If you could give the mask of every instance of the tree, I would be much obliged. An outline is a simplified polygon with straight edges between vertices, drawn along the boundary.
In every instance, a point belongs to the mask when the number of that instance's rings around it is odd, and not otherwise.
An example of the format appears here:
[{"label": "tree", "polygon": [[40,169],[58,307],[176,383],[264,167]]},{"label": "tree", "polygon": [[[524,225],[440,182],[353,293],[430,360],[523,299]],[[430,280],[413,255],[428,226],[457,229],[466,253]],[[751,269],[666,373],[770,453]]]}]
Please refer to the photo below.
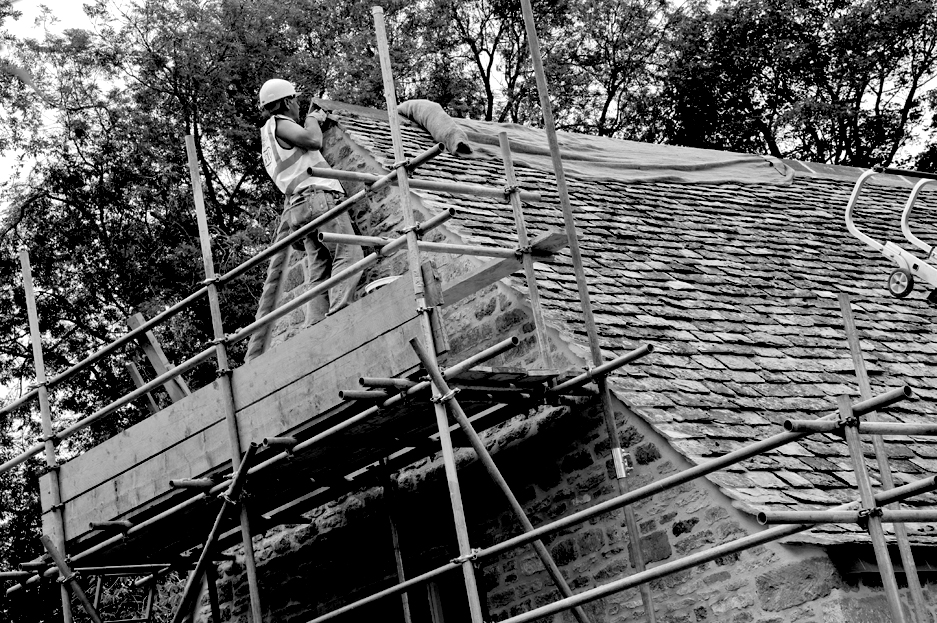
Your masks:
[{"label": "tree", "polygon": [[[68,30],[40,41],[10,41],[10,60],[28,67],[51,105],[16,78],[0,73],[0,137],[32,163],[31,171],[3,187],[3,200],[11,206],[0,224],[0,303],[3,340],[0,352],[0,381],[26,390],[34,378],[16,251],[21,245],[30,250],[48,375],[59,373],[126,331],[123,320],[137,310],[149,318],[197,288],[204,277],[183,138],[192,133],[196,143],[217,272],[224,273],[269,243],[280,209],[280,197],[260,166],[256,94],[263,80],[276,74],[288,77],[314,96],[339,93],[359,103],[375,104],[373,54],[368,3],[319,3],[311,8],[308,2],[189,1],[141,1],[113,6],[101,0],[89,9],[101,24],[95,32]],[[42,463],[30,460],[24,468],[4,474],[4,497],[0,497],[0,559],[5,569],[39,554],[37,480]],[[60,429],[64,419],[88,415],[133,388],[121,365],[129,349],[54,387],[51,406]],[[157,333],[170,359],[179,362],[207,347],[212,334],[208,305],[203,301],[182,312]],[[230,332],[252,321],[262,280],[262,266],[223,289],[224,326]],[[0,419],[0,461],[13,457],[40,437],[34,405]],[[59,447],[63,456],[101,440],[146,415],[131,404]],[[35,622],[35,611],[2,602],[0,619]],[[197,388],[215,376],[211,363],[189,372],[188,381]],[[0,15],[9,15],[9,1],[3,0]],[[54,613],[57,598],[42,601]],[[355,84],[351,76],[373,77]]]},{"label": "tree", "polygon": [[570,4],[570,22],[564,26],[549,59],[558,100],[558,118],[565,129],[582,133],[653,141],[655,134],[656,67],[660,64],[663,45],[669,38],[672,23],[681,10],[672,8],[667,0],[617,0],[610,2],[595,0],[580,0]]},{"label": "tree", "polygon": [[674,40],[663,83],[668,118],[665,133],[667,140],[686,145],[768,153],[778,156],[864,167],[892,161],[904,143],[910,128],[920,120],[922,92],[937,70],[937,11],[931,2],[890,3],[877,0],[742,0],[725,4],[712,13],[702,6],[682,20]]}]

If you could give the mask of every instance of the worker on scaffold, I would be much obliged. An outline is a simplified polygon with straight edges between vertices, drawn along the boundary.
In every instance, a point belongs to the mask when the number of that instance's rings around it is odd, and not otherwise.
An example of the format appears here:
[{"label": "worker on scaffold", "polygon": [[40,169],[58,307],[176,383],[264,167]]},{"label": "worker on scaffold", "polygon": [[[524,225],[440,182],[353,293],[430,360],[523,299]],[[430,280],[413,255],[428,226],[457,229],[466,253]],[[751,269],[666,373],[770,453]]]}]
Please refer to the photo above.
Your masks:
[{"label": "worker on scaffold", "polygon": [[[324,112],[310,108],[303,122],[296,90],[291,82],[281,79],[270,79],[263,84],[259,92],[259,104],[267,120],[261,131],[262,154],[264,166],[280,191],[286,195],[286,207],[282,218],[288,220],[291,231],[295,231],[333,208],[346,195],[337,180],[315,177],[308,173],[308,167],[330,168],[320,152],[323,138],[320,124],[326,117]],[[313,287],[364,257],[360,246],[320,241],[313,236],[306,236],[301,243],[307,257],[307,284]],[[314,323],[346,306],[352,299],[360,277],[360,273],[340,282],[311,300],[307,308],[306,325]],[[355,234],[347,211],[319,227],[319,231],[344,234]]]}]

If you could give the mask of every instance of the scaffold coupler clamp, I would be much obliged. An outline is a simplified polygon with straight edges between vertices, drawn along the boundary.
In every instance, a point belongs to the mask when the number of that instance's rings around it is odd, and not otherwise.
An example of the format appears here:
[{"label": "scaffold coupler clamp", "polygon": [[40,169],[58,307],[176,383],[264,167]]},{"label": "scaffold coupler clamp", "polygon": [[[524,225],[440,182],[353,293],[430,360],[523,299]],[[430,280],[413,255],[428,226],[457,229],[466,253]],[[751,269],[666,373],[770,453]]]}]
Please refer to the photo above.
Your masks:
[{"label": "scaffold coupler clamp", "polygon": [[440,403],[447,402],[455,397],[455,395],[461,390],[458,388],[451,388],[448,392],[444,394],[439,396],[434,396],[430,398],[431,402],[436,403]]},{"label": "scaffold coupler clamp", "polygon": [[523,255],[528,255],[532,254],[533,249],[531,245],[526,245],[524,246],[520,246],[514,249],[514,254],[519,258],[525,256]]},{"label": "scaffold coupler clamp", "polygon": [[630,454],[624,452],[622,448],[618,447],[612,449],[612,454],[616,477],[620,479],[626,478],[633,467],[633,463]]},{"label": "scaffold coupler clamp", "polygon": [[861,421],[859,417],[855,415],[851,415],[840,419],[839,424],[843,427],[853,427],[858,428]]},{"label": "scaffold coupler clamp", "polygon": [[226,345],[231,335],[225,334],[220,337],[216,337],[208,342],[212,345]]},{"label": "scaffold coupler clamp", "polygon": [[505,185],[503,191],[505,196],[509,196],[515,193],[519,193],[521,189],[519,185]]},{"label": "scaffold coupler clamp", "polygon": [[880,507],[875,507],[871,508],[867,508],[859,510],[858,515],[858,521],[857,523],[861,529],[868,530],[868,522],[871,517],[881,517],[883,513],[883,509]]},{"label": "scaffold coupler clamp", "polygon": [[239,494],[235,497],[231,497],[228,490],[220,494],[219,497],[230,505],[235,506],[248,497],[247,491],[243,487]]},{"label": "scaffold coupler clamp", "polygon": [[213,275],[212,277],[208,277],[200,282],[199,281],[200,285],[204,285],[207,286],[219,283],[220,281],[220,275]]},{"label": "scaffold coupler clamp", "polygon": [[411,232],[415,232],[419,239],[423,233],[422,223],[415,223],[409,226],[398,229],[397,231],[399,235],[406,235]]},{"label": "scaffold coupler clamp", "polygon": [[464,555],[451,559],[449,563],[460,565],[466,562],[470,562],[474,563],[478,558],[478,554],[482,551],[478,548],[472,548],[469,552]]},{"label": "scaffold coupler clamp", "polygon": [[410,159],[405,159],[400,161],[394,162],[391,168],[395,170],[401,168],[401,167],[408,168],[410,167],[412,163]]}]

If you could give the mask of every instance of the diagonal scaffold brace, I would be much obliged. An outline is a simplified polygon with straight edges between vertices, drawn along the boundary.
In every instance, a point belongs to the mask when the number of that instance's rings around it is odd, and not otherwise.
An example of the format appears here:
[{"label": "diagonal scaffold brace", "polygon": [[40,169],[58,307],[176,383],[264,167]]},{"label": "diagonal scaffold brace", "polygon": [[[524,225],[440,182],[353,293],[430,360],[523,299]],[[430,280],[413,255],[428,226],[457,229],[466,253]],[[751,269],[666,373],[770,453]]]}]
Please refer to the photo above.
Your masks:
[{"label": "diagonal scaffold brace", "polygon": [[[456,420],[487,472],[506,498],[513,513],[522,526],[525,533],[532,531],[534,527],[479,436],[472,426],[467,416],[455,396],[455,392],[451,390],[438,367],[433,361],[422,344],[416,337],[409,341],[439,393],[443,394],[440,399],[445,401],[452,417]],[[542,540],[536,539],[531,544],[563,597],[567,598],[573,595],[572,591]],[[572,609],[579,623],[589,623],[590,620],[581,606],[577,606]]]},{"label": "diagonal scaffold brace", "polygon": [[55,546],[51,538],[43,534],[40,538],[42,544],[53,560],[59,572],[61,582],[68,587],[79,601],[93,623],[102,623],[102,620],[96,609],[82,589],[76,578],[75,574],[69,567],[64,557]]},{"label": "diagonal scaffold brace", "polygon": [[226,513],[231,506],[238,505],[240,496],[249,468],[253,462],[254,456],[258,448],[257,444],[251,443],[246,450],[236,473],[227,491],[221,496],[222,506],[217,515],[208,537],[204,545],[195,568],[190,575],[187,581],[178,607],[172,618],[172,623],[179,623],[183,619],[199,585],[200,578],[205,572],[211,557],[211,551],[220,533],[221,525]]}]

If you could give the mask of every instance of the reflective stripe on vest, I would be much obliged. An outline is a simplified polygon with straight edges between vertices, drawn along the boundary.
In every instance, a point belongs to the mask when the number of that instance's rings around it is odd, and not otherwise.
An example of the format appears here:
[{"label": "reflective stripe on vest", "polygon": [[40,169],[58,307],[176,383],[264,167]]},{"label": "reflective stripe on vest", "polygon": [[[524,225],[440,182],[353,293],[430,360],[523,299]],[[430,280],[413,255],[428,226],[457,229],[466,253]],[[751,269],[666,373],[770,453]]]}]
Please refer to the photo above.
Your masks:
[{"label": "reflective stripe on vest", "polygon": [[305,150],[297,148],[283,148],[276,140],[276,124],[277,118],[293,122],[288,117],[277,115],[270,118],[261,129],[262,153],[265,168],[279,189],[289,197],[301,187],[312,186],[326,190],[342,193],[343,189],[337,181],[311,176],[307,171],[309,167],[328,168],[328,164],[317,150]]}]

